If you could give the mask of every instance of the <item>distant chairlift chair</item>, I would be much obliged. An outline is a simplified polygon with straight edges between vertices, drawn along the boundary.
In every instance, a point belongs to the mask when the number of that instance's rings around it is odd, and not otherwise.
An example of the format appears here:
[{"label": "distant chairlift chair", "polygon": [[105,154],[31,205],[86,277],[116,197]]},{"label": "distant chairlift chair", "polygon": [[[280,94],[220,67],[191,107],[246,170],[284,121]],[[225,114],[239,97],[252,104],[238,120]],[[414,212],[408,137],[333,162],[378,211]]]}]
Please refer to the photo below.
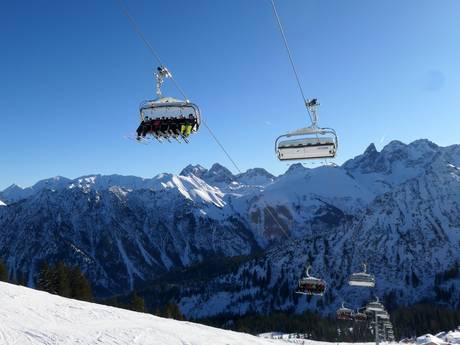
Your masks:
[{"label": "distant chairlift chair", "polygon": [[[317,107],[319,104],[315,98],[306,102],[306,106],[311,117],[311,125],[280,136],[276,139],[275,146],[275,150],[279,160],[298,160],[311,159],[334,158],[336,154],[338,146],[338,138],[334,129],[330,128],[320,128],[317,124],[318,120],[317,111]],[[283,138],[291,138],[293,139],[279,141]]]}]

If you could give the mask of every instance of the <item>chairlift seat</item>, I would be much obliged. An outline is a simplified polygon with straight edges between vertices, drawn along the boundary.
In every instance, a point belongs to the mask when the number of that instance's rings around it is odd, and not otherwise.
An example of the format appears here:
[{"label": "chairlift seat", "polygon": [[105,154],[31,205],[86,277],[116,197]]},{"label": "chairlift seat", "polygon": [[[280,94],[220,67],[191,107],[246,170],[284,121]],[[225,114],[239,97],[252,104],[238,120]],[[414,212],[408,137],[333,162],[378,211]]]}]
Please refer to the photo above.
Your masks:
[{"label": "chairlift seat", "polygon": [[372,275],[364,272],[360,272],[358,273],[353,273],[350,278],[349,280],[349,284],[350,286],[371,287],[375,287],[375,277]]},{"label": "chairlift seat", "polygon": [[317,138],[308,138],[290,139],[277,142],[276,150],[279,160],[300,160],[307,159],[330,158],[334,158],[336,154],[336,141],[330,137],[319,137]]},{"label": "chairlift seat", "polygon": [[164,117],[167,118],[175,118],[179,119],[182,115],[183,116],[188,119],[191,114],[194,119],[196,123],[195,131],[198,130],[201,123],[201,118],[200,111],[197,105],[193,103],[186,101],[179,100],[171,97],[162,97],[154,100],[145,101],[141,104],[139,109],[140,113],[141,121],[142,121],[147,117],[151,119],[155,119]]},{"label": "chairlift seat", "polygon": [[371,302],[369,302],[366,306],[366,310],[369,311],[376,311],[374,312],[384,311],[385,309],[383,305],[379,302],[373,301]]},{"label": "chairlift seat", "polygon": [[311,295],[323,295],[326,289],[326,284],[323,280],[313,277],[304,277],[299,281],[298,285],[298,289],[297,287],[296,293],[300,294]]},{"label": "chairlift seat", "polygon": [[337,310],[336,315],[337,319],[342,320],[350,321],[353,320],[353,312],[351,309],[343,307],[342,307]]},{"label": "chairlift seat", "polygon": [[367,315],[364,313],[358,312],[354,314],[354,320],[358,322],[363,322],[367,321]]}]

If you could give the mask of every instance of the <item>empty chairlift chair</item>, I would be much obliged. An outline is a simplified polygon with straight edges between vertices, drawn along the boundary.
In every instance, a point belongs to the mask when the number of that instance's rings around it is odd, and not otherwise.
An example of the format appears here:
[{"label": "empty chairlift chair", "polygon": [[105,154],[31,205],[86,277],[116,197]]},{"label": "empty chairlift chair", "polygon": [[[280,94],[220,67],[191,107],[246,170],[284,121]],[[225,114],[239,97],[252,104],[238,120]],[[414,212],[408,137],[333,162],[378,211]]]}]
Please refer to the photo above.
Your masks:
[{"label": "empty chairlift chair", "polygon": [[381,320],[389,320],[390,318],[390,317],[387,311],[383,310],[385,311],[377,311],[377,317]]},{"label": "empty chairlift chair", "polygon": [[384,306],[380,303],[378,298],[377,297],[376,301],[372,301],[367,304],[365,308],[366,310],[366,312],[381,312],[385,310]]},{"label": "empty chairlift chair", "polygon": [[[322,128],[318,127],[317,107],[319,104],[315,98],[306,102],[306,106],[311,118],[311,125],[280,136],[276,139],[275,148],[279,160],[298,160],[311,159],[334,158],[336,154],[338,146],[338,138],[336,132],[331,128]],[[288,140],[280,140],[286,138]]]},{"label": "empty chairlift chair", "polygon": [[350,276],[349,281],[349,285],[354,286],[367,287],[371,287],[371,288],[375,287],[375,279],[374,275],[367,273],[367,266],[364,262],[363,267],[363,272],[354,273]]},{"label": "empty chairlift chair", "polygon": [[326,283],[324,280],[314,277],[310,276],[309,272],[312,266],[308,266],[305,272],[305,276],[299,280],[298,285],[296,292],[297,294],[314,295],[323,295],[326,289]]}]

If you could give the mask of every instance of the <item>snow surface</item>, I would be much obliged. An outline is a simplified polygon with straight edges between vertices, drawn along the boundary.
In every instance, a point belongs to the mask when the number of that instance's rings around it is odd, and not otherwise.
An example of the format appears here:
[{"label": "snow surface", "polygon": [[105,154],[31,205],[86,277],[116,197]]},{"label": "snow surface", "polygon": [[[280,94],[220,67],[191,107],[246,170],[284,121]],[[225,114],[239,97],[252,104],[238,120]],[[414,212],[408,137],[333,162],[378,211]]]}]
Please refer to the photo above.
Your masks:
[{"label": "snow surface", "polygon": [[441,345],[446,343],[444,341],[444,340],[436,336],[434,336],[430,334],[426,334],[416,338],[416,344],[419,345],[423,345],[432,343]]},{"label": "snow surface", "polygon": [[419,345],[424,345],[430,343],[440,344],[440,345],[448,343],[449,344],[460,344],[460,329],[454,331],[445,332],[441,332],[435,335],[430,334],[426,334],[416,338],[416,344]]},{"label": "snow surface", "polygon": [[[207,344],[218,345],[256,345],[283,344],[292,343],[310,345],[344,345],[348,343],[330,343],[305,339],[294,339],[291,335],[274,332],[261,334],[257,337],[247,334],[215,328],[195,323],[157,317],[150,314],[142,313],[65,298],[47,293],[16,285],[0,282],[0,345],[22,344],[35,345],[59,345],[82,344],[89,345],[93,344],[116,345],[131,344],[144,345],[203,345]],[[353,343],[353,345],[369,345],[373,343]]]},{"label": "snow surface", "polygon": [[198,324],[157,317],[149,314],[134,312],[116,308],[69,299],[23,287],[0,282],[0,344],[4,345],[21,344],[36,345],[99,344],[112,345],[133,344],[158,345],[162,344],[173,345],[191,345],[200,344],[229,345],[233,344],[244,345],[255,345],[282,344],[286,341],[260,338],[247,334],[218,329]]},{"label": "snow surface", "polygon": [[452,344],[460,344],[460,328],[456,331],[451,331],[446,334],[443,338],[446,342],[448,342]]}]

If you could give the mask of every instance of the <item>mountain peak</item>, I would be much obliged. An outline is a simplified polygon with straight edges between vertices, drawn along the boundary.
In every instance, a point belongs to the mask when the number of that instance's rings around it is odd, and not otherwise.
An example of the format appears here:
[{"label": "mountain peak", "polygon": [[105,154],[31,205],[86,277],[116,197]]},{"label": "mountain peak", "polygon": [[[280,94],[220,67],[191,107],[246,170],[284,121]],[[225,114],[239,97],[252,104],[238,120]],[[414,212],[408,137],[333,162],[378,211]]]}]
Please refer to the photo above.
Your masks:
[{"label": "mountain peak", "polygon": [[3,201],[7,204],[17,201],[24,198],[28,196],[32,193],[32,188],[28,187],[29,188],[23,188],[19,186],[16,184],[12,184],[0,193],[0,196],[2,200]]},{"label": "mountain peak", "polygon": [[211,172],[215,171],[216,172],[227,172],[231,174],[230,170],[228,169],[224,166],[218,163],[214,163],[211,167],[209,171]]},{"label": "mountain peak", "polygon": [[364,152],[364,155],[367,155],[372,154],[376,152],[377,152],[377,150],[374,143],[371,143],[366,149]]},{"label": "mountain peak", "polygon": [[300,163],[297,163],[290,165],[288,169],[285,174],[287,175],[290,174],[295,173],[306,170],[306,168]]},{"label": "mountain peak", "polygon": [[211,181],[219,183],[222,182],[229,183],[233,181],[234,181],[235,177],[231,172],[230,170],[223,166],[218,163],[214,163],[211,168],[202,175],[203,179],[207,181]]},{"label": "mountain peak", "polygon": [[243,173],[237,175],[240,176],[253,176],[260,175],[265,176],[270,178],[274,178],[275,176],[270,173],[266,170],[262,168],[252,168]]},{"label": "mountain peak", "polygon": [[200,177],[209,170],[207,170],[207,169],[202,166],[198,164],[195,165],[189,164],[179,173],[179,175],[184,176],[195,175],[196,177]]},{"label": "mountain peak", "polygon": [[246,172],[239,174],[236,176],[239,182],[240,182],[247,185],[266,185],[274,181],[276,177],[264,169],[262,168],[251,168],[253,169],[248,169]]},{"label": "mountain peak", "polygon": [[398,140],[393,140],[384,146],[381,152],[383,153],[388,152],[394,151],[401,150],[407,147],[409,145],[407,145],[402,142]]},{"label": "mountain peak", "polygon": [[423,149],[428,149],[430,150],[439,148],[439,146],[427,139],[418,139],[420,140],[416,140],[409,144],[409,146],[415,147]]},{"label": "mountain peak", "polygon": [[16,191],[25,189],[20,186],[14,183],[12,184],[2,191],[2,193]]}]

